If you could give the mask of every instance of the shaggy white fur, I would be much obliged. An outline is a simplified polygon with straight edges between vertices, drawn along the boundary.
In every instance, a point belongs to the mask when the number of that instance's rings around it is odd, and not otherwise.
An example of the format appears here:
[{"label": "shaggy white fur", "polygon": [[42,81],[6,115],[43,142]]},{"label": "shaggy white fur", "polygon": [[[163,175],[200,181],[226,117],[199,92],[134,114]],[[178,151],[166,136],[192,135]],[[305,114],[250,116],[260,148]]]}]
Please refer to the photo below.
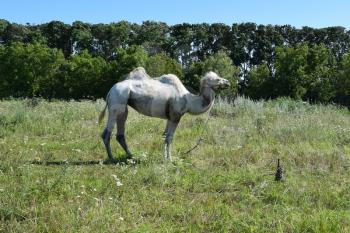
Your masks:
[{"label": "shaggy white fur", "polygon": [[158,78],[152,79],[146,72],[144,68],[138,67],[132,71],[124,81],[115,84],[108,93],[106,100],[106,106],[99,116],[99,121],[101,121],[105,113],[106,108],[108,107],[109,113],[108,121],[102,136],[109,158],[113,159],[110,147],[110,136],[116,122],[117,124],[117,140],[131,158],[131,154],[126,144],[124,135],[125,131],[125,122],[127,118],[128,110],[128,106],[130,106],[140,113],[148,116],[162,118],[167,120],[166,128],[164,132],[165,138],[165,157],[171,160],[170,146],[177,126],[181,118],[185,113],[196,114],[200,114],[205,112],[212,106],[215,94],[213,90],[223,89],[229,87],[229,83],[226,79],[220,78],[215,72],[208,72],[201,80],[201,91],[200,95],[193,95],[185,88],[178,77],[172,74],[164,75]]}]

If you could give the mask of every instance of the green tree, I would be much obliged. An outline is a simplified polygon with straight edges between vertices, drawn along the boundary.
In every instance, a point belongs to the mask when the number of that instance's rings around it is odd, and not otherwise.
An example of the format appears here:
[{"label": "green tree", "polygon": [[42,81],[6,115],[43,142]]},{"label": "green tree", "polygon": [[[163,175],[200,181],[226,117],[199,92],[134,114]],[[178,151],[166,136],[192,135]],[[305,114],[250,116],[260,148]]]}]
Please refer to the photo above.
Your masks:
[{"label": "green tree", "polygon": [[16,42],[0,50],[0,94],[2,98],[11,96],[16,97],[25,97],[42,96],[46,98],[51,98],[55,94],[56,86],[60,85],[54,78],[59,71],[60,66],[64,63],[64,57],[61,51],[55,49],[51,49],[44,45],[36,43],[34,44],[24,44],[20,42]]},{"label": "green tree", "polygon": [[262,64],[254,67],[250,70],[248,74],[242,91],[244,95],[248,96],[253,99],[267,99],[273,97],[273,82],[268,65],[266,64]]},{"label": "green tree", "polygon": [[289,96],[293,98],[325,102],[329,101],[334,95],[334,91],[332,87],[332,78],[334,63],[334,56],[332,56],[330,51],[323,45],[319,45],[309,46],[305,44],[300,44],[294,47],[280,47],[276,49],[276,78],[275,82],[276,86],[276,96]]},{"label": "green tree", "polygon": [[126,75],[132,70],[140,66],[145,66],[148,56],[142,46],[140,46],[132,45],[126,49],[120,48],[116,49],[115,55],[113,60],[115,64],[113,66],[117,66],[116,75],[117,78],[119,79]]},{"label": "green tree", "polygon": [[71,35],[71,26],[62,22],[58,21],[51,21],[50,23],[44,24],[40,26],[42,33],[46,38],[47,40],[47,44],[50,48],[54,48],[61,49],[66,57],[70,56],[72,52]]},{"label": "green tree", "polygon": [[103,58],[99,57],[93,57],[89,54],[87,50],[83,50],[82,52],[78,54],[71,57],[69,64],[66,83],[66,87],[68,90],[68,94],[70,98],[80,99],[81,98],[88,98],[101,97],[105,95],[103,88],[103,84],[106,80],[106,75],[109,70],[109,67],[107,63]]},{"label": "green tree", "polygon": [[28,28],[22,25],[13,23],[11,24],[7,24],[6,28],[3,31],[2,36],[2,40],[3,40],[5,44],[10,44],[14,42],[28,42],[28,36],[29,32],[30,32]]},{"label": "green tree", "polygon": [[0,45],[4,43],[4,34],[5,30],[10,23],[7,21],[3,19],[0,19]]},{"label": "green tree", "polygon": [[150,57],[149,57],[146,62],[145,67],[148,74],[153,77],[157,77],[162,75],[165,74],[169,74],[169,73],[177,75],[180,79],[183,79],[183,73],[180,64],[178,63],[173,59],[169,57],[163,53],[152,56]]},{"label": "green tree", "polygon": [[336,91],[335,100],[336,102],[346,106],[350,107],[350,53],[348,53],[343,56],[341,61],[339,65],[339,73],[335,83],[335,87]]},{"label": "green tree", "polygon": [[170,28],[170,35],[171,37],[168,42],[169,44],[167,47],[167,53],[173,58],[180,62],[183,68],[188,68],[192,61],[192,55],[193,51],[192,47],[193,43],[193,34],[192,25],[187,23],[182,23],[184,24],[179,24],[175,25]]},{"label": "green tree", "polygon": [[307,61],[308,47],[305,43],[292,48],[286,47],[280,47],[276,48],[276,76],[277,96],[289,96],[293,98],[300,99],[303,97],[306,92],[306,88],[308,81],[308,77],[305,71],[307,65]]},{"label": "green tree", "polygon": [[328,102],[334,97],[335,93],[334,83],[335,71],[335,57],[332,53],[330,49],[326,48],[324,44],[309,46],[308,54],[307,59],[307,66],[305,70],[309,77],[309,82],[307,86],[306,85],[307,90],[305,94],[304,98],[312,102]]},{"label": "green tree", "polygon": [[133,28],[136,26],[126,21],[121,21],[119,22],[110,24],[110,28],[109,41],[111,50],[114,50],[118,48],[122,48],[125,49],[132,45],[135,39],[134,37],[135,37]]},{"label": "green tree", "polygon": [[72,52],[75,53],[79,53],[84,50],[86,49],[90,52],[94,49],[92,48],[93,42],[93,37],[91,33],[91,25],[80,21],[74,21],[72,27],[72,32],[71,36],[72,44]]},{"label": "green tree", "polygon": [[134,41],[133,34],[135,33],[133,29],[136,26],[126,21],[120,21],[120,22],[108,24],[96,24],[91,26],[91,33],[93,37],[92,45],[93,53],[94,55],[98,55],[103,57],[108,60],[113,57],[113,55],[116,49],[121,48],[125,49],[129,47]]},{"label": "green tree", "polygon": [[253,58],[256,40],[255,37],[255,33],[257,29],[257,25],[254,23],[245,23],[241,24],[233,24],[231,30],[231,42],[229,46],[230,52],[230,56],[232,60],[234,65],[241,67],[242,76],[245,77],[250,68],[255,62],[252,62]]},{"label": "green tree", "polygon": [[141,45],[143,46],[146,52],[150,55],[154,55],[159,53],[164,52],[164,48],[167,41],[167,35],[169,32],[169,28],[167,24],[159,22],[150,21],[146,21],[142,23],[142,25],[138,28],[136,40],[136,44]]}]

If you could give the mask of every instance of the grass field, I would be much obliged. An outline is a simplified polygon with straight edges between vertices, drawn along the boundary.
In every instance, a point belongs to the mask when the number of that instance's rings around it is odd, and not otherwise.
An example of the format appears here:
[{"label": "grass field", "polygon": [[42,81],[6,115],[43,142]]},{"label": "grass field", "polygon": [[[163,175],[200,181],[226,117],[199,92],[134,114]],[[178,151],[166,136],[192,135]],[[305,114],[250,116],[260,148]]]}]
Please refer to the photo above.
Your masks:
[{"label": "grass field", "polygon": [[[48,102],[40,100],[12,100],[0,102],[0,232],[350,232],[350,115],[348,110],[330,106],[311,105],[286,99],[263,102],[255,102],[240,97],[232,104],[218,100],[211,112],[211,117],[206,126],[207,115],[197,116],[186,115],[181,121],[173,143],[173,162],[165,162],[163,158],[163,144],[161,135],[165,126],[164,120],[142,116],[133,111],[128,115],[126,139],[138,163],[118,164],[103,164],[107,157],[100,137],[103,127],[96,123],[98,114],[104,105],[104,101],[60,102]],[[280,158],[285,171],[285,181],[275,183],[274,174],[277,158]],[[123,157],[124,153],[113,138],[112,147],[115,157]],[[194,145],[201,136],[205,139],[197,148],[187,155],[182,154]]]}]

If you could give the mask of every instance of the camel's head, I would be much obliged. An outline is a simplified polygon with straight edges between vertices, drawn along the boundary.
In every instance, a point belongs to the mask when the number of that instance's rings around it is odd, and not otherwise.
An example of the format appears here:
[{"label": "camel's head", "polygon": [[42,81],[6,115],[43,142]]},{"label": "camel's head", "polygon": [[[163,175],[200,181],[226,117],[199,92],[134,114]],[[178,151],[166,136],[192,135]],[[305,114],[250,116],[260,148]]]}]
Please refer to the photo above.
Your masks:
[{"label": "camel's head", "polygon": [[211,72],[206,73],[204,77],[201,80],[201,87],[209,87],[214,90],[222,90],[227,88],[230,86],[230,82],[227,80],[218,76],[215,72],[209,71]]}]

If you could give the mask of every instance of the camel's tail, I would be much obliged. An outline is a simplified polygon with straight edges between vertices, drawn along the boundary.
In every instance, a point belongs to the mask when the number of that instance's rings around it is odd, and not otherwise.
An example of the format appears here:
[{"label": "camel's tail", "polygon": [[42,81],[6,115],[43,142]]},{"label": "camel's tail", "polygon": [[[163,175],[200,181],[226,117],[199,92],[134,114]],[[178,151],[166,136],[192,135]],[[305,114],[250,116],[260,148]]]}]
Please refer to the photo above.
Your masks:
[{"label": "camel's tail", "polygon": [[98,122],[100,125],[105,115],[106,110],[107,106],[107,104],[106,104],[103,110],[100,112],[98,120]]},{"label": "camel's tail", "polygon": [[109,91],[106,97],[106,104],[103,110],[100,112],[98,120],[98,122],[100,125],[105,115],[106,110],[108,105],[108,100],[110,92]]}]

